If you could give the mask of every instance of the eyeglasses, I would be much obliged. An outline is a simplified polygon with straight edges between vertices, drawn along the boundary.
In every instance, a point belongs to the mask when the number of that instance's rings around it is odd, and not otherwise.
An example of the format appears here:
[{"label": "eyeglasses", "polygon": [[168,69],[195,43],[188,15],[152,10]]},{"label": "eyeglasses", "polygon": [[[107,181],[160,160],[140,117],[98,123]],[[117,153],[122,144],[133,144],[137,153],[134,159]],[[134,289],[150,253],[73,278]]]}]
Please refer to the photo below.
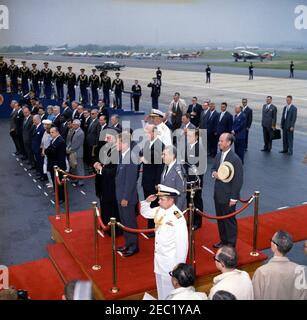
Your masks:
[{"label": "eyeglasses", "polygon": [[172,270],[171,272],[170,270],[169,275],[172,277],[174,277]]},{"label": "eyeglasses", "polygon": [[221,263],[221,261],[215,257],[217,256],[215,255],[214,254],[213,259],[214,261],[220,263]]},{"label": "eyeglasses", "polygon": [[277,246],[279,246],[279,244],[272,239],[271,238],[271,242],[275,244]]}]

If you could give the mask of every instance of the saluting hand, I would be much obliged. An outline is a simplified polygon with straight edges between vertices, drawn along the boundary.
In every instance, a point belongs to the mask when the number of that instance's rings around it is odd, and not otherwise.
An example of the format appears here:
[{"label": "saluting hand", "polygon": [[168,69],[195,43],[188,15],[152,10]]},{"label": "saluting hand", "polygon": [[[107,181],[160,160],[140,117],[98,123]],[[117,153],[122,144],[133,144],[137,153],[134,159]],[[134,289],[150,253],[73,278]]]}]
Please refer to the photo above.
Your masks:
[{"label": "saluting hand", "polygon": [[157,196],[153,194],[154,195],[151,195],[146,198],[146,202],[152,202],[156,200],[157,198]]}]

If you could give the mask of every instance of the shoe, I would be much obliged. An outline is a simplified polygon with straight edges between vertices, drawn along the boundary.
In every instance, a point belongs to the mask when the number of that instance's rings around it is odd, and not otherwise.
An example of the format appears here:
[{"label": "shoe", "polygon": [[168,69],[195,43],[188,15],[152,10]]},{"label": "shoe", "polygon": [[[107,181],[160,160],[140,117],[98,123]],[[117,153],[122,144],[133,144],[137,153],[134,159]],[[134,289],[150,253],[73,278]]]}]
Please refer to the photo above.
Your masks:
[{"label": "shoe", "polygon": [[124,257],[128,257],[133,255],[139,252],[139,249],[135,249],[137,250],[129,250],[122,253],[122,254]]},{"label": "shoe", "polygon": [[285,150],[281,150],[281,151],[278,152],[280,153],[287,153],[289,152]]},{"label": "shoe", "polygon": [[221,242],[220,243],[214,244],[213,247],[214,248],[218,249],[222,247],[223,247],[224,244]]},{"label": "shoe", "polygon": [[121,246],[123,247],[119,247],[115,250],[121,252],[122,252],[122,253],[130,250],[129,249],[129,248],[125,246]]}]

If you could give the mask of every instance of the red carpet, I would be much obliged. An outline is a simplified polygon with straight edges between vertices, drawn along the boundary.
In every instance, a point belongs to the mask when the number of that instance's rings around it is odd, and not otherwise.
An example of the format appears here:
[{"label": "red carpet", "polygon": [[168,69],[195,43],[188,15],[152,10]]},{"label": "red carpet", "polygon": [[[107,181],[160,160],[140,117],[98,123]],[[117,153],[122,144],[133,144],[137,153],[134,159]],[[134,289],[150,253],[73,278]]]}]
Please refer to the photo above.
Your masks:
[{"label": "red carpet", "polygon": [[[275,232],[281,229],[287,231],[292,235],[295,242],[307,239],[307,205],[295,207],[281,210],[269,213],[262,214],[259,216],[258,231],[258,239],[257,248],[261,250],[265,249],[270,247],[270,241]],[[238,237],[245,242],[252,245],[253,233],[253,217],[245,217],[247,218],[238,219],[238,226],[239,232]]]},{"label": "red carpet", "polygon": [[[63,215],[61,220],[55,220],[54,217],[50,217],[50,221],[63,238],[65,246],[84,272],[92,279],[102,292],[106,299],[118,299],[144,291],[155,289],[155,282],[153,268],[154,239],[146,239],[140,235],[140,252],[133,257],[125,258],[117,256],[118,283],[117,284],[120,290],[117,294],[113,294],[109,290],[112,286],[111,247],[111,242],[110,237],[100,238],[100,261],[103,268],[99,271],[93,271],[92,266],[94,262],[93,235],[93,216],[91,211],[83,211],[71,214],[71,225],[73,232],[69,234],[64,233],[65,225],[65,220]],[[212,255],[201,247],[204,245],[212,249],[212,244],[218,241],[217,226],[209,222],[205,222],[203,228],[196,232],[196,249],[197,275],[208,275],[217,272]],[[263,254],[255,258],[250,256],[251,246],[238,239],[239,265],[244,265],[259,261],[264,261],[267,257]],[[139,227],[145,227],[147,221],[139,216]],[[119,237],[116,245],[123,245],[123,238]],[[64,273],[70,271],[66,269]]]},{"label": "red carpet", "polygon": [[17,289],[23,289],[28,291],[28,295],[34,300],[61,300],[64,290],[64,285],[59,276],[52,263],[49,259],[42,259],[36,261],[18,265],[9,267],[9,284]]}]

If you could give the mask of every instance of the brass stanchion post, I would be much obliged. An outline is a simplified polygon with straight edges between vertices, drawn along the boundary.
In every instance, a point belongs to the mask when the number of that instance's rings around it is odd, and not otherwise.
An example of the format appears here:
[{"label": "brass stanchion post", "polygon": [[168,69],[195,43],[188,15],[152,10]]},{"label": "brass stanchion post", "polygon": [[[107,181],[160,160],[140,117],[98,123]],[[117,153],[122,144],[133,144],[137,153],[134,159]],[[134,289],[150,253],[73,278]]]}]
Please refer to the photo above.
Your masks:
[{"label": "brass stanchion post", "polygon": [[92,202],[93,209],[94,227],[94,247],[95,263],[92,267],[93,270],[97,271],[101,269],[101,265],[99,263],[99,238],[97,230],[98,228],[97,210],[97,202]]},{"label": "brass stanchion post", "polygon": [[69,203],[68,189],[67,182],[67,175],[65,175],[63,176],[64,186],[64,190],[65,202],[66,220],[66,226],[65,233],[71,233],[72,231],[72,229],[70,227],[70,220]]},{"label": "brass stanchion post", "polygon": [[259,209],[259,203],[260,193],[259,191],[255,191],[254,196],[254,221],[253,240],[253,248],[251,253],[249,254],[252,256],[259,256],[259,252],[257,252],[257,246],[258,228]]},{"label": "brass stanchion post", "polygon": [[196,271],[195,251],[194,228],[194,211],[195,213],[194,201],[195,189],[194,191],[191,187],[190,194],[189,213],[189,248],[190,246],[189,255],[189,261],[191,265],[192,266],[193,266],[195,273]]},{"label": "brass stanchion post", "polygon": [[57,177],[59,177],[58,170],[58,166],[55,166],[53,167],[54,171],[54,181],[55,199],[55,200],[56,220],[60,219],[60,212],[59,195],[59,187],[57,183]]},{"label": "brass stanchion post", "polygon": [[117,286],[117,275],[116,270],[117,272],[116,264],[117,266],[116,257],[116,218],[111,217],[113,218],[110,219],[111,223],[111,228],[112,246],[112,263],[113,281],[113,286],[110,291],[113,293],[117,293],[119,290],[119,288]]}]

